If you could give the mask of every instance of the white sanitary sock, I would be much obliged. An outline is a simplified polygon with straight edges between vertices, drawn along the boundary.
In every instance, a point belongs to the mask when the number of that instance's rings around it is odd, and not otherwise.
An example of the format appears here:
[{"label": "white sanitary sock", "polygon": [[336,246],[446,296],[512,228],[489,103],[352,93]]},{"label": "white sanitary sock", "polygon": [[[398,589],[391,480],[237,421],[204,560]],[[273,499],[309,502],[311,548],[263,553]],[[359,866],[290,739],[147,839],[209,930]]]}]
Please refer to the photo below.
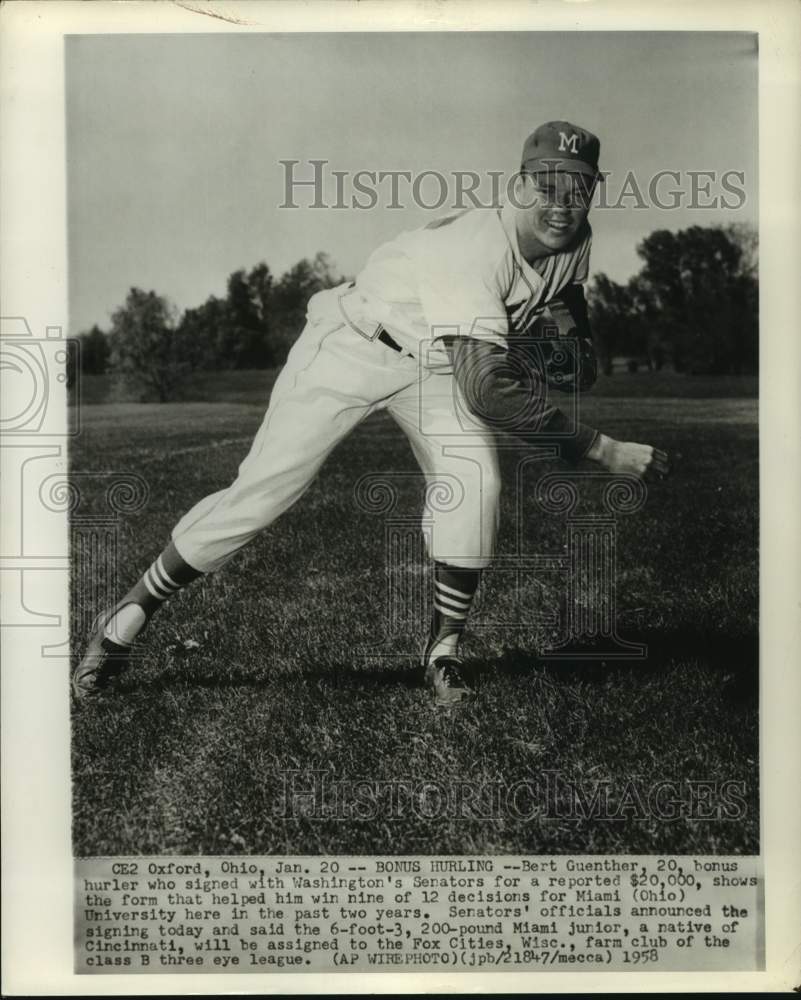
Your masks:
[{"label": "white sanitary sock", "polygon": [[459,635],[454,633],[446,636],[436,641],[428,652],[428,663],[438,657],[453,656],[457,656]]},{"label": "white sanitary sock", "polygon": [[104,636],[119,645],[131,645],[143,628],[147,619],[144,611],[138,604],[128,603],[118,610],[107,623],[104,630]]}]

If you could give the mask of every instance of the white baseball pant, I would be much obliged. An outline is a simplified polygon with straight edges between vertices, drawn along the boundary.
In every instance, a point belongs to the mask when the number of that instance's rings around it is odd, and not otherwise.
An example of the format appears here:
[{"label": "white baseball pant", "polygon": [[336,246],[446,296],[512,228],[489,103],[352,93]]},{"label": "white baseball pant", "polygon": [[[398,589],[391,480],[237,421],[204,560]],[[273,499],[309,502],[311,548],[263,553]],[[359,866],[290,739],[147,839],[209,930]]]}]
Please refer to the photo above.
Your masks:
[{"label": "white baseball pant", "polygon": [[[346,324],[338,307],[339,288],[318,293],[310,300],[307,323],[276,382],[265,417],[233,484],[203,499],[182,517],[172,532],[173,543],[186,562],[201,572],[215,571],[298,500],[309,487],[329,454],[360,422],[376,410],[387,409],[406,435],[427,482],[424,518],[429,556],[457,566],[481,568],[490,563],[494,550],[498,519],[500,481],[496,448],[490,430],[468,416],[451,374],[435,373],[421,368],[417,359],[404,355],[377,341],[368,340]],[[455,492],[451,502],[444,504],[433,502],[438,493]]]}]

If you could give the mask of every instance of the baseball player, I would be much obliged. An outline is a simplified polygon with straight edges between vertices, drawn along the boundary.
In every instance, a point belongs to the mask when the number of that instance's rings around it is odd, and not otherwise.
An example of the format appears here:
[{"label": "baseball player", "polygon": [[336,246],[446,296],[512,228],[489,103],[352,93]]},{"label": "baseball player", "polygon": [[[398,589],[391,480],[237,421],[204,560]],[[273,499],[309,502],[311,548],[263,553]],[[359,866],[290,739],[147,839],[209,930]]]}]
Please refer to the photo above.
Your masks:
[{"label": "baseball player", "polygon": [[[446,484],[459,495],[446,509],[427,504],[427,547],[434,564],[434,593],[431,629],[422,656],[425,679],[439,705],[454,705],[472,694],[461,673],[458,647],[483,570],[493,559],[501,486],[495,440],[502,431],[529,443],[558,442],[565,460],[591,460],[610,472],[649,477],[668,473],[668,456],[649,445],[618,441],[570,418],[550,401],[549,387],[579,391],[593,384],[595,365],[582,285],[588,276],[591,236],[587,215],[599,172],[599,139],[585,129],[561,120],[539,126],[524,143],[521,168],[501,209],[467,209],[406,233],[375,250],[355,282],[315,294],[308,303],[307,322],[276,382],[264,420],[233,484],[201,500],[178,521],[167,546],[123,599],[97,616],[84,657],[72,676],[73,695],[79,701],[105,687],[110,677],[126,667],[131,647],[161,604],[196,578],[219,569],[302,496],[335,446],[371,413],[386,409],[405,433],[428,484]],[[570,335],[561,351],[534,350],[546,307],[557,333]]]}]

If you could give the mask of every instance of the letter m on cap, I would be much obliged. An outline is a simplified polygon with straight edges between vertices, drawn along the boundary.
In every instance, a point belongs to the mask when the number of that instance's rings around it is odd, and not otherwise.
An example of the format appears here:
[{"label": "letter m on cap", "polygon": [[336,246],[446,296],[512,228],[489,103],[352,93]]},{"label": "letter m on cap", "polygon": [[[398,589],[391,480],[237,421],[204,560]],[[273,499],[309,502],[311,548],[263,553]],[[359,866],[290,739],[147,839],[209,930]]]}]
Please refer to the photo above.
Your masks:
[{"label": "letter m on cap", "polygon": [[560,138],[559,151],[564,151],[568,149],[574,154],[578,154],[578,147],[579,137],[576,133],[572,134],[568,137],[565,133],[560,131],[559,136]]}]

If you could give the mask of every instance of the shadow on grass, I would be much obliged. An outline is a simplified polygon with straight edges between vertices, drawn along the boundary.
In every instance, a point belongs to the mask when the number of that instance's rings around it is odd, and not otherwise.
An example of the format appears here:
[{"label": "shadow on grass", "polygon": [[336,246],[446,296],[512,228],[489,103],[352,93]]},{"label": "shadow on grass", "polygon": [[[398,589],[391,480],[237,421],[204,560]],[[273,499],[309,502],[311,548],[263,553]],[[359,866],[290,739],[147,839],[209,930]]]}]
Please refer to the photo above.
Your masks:
[{"label": "shadow on grass", "polygon": [[696,662],[721,673],[728,693],[736,701],[756,701],[758,697],[759,660],[758,637],[755,633],[732,635],[689,629],[678,629],[671,631],[624,631],[620,636],[623,640],[647,646],[647,656],[642,659],[616,659],[612,656],[604,659],[562,658],[556,659],[525,649],[509,649],[493,663],[469,664],[473,675],[480,676],[494,673],[509,676],[538,675],[557,683],[604,683],[610,678],[623,675],[635,678],[645,678]]},{"label": "shadow on grass", "polygon": [[180,668],[167,670],[154,679],[143,681],[132,670],[116,681],[115,689],[121,693],[131,693],[135,690],[146,690],[150,693],[189,688],[218,689],[222,690],[239,688],[274,691],[283,687],[296,689],[320,686],[335,690],[366,691],[378,688],[420,688],[423,676],[421,668],[417,666],[393,666],[370,670],[356,670],[349,664],[328,664],[324,667],[312,667],[290,674],[273,675],[244,667],[235,669],[227,668],[223,672],[182,665]]},{"label": "shadow on grass", "polygon": [[[463,668],[468,682],[479,683],[496,677],[519,678],[538,678],[559,686],[578,684],[603,684],[612,678],[629,677],[635,682],[697,663],[720,673],[724,691],[733,703],[756,703],[758,699],[758,638],[754,633],[737,636],[683,629],[671,631],[626,631],[620,638],[645,645],[648,651],[645,659],[551,659],[531,649],[511,648],[493,660],[468,660]],[[284,687],[322,688],[334,692],[366,692],[390,688],[417,689],[423,684],[422,669],[410,658],[405,663],[377,663],[357,670],[351,662],[309,666],[292,673],[275,674],[245,667],[227,668],[223,671],[182,663],[143,684],[134,668],[118,679],[115,686],[118,691],[128,693],[141,689],[152,693],[185,688],[274,690]]]}]

